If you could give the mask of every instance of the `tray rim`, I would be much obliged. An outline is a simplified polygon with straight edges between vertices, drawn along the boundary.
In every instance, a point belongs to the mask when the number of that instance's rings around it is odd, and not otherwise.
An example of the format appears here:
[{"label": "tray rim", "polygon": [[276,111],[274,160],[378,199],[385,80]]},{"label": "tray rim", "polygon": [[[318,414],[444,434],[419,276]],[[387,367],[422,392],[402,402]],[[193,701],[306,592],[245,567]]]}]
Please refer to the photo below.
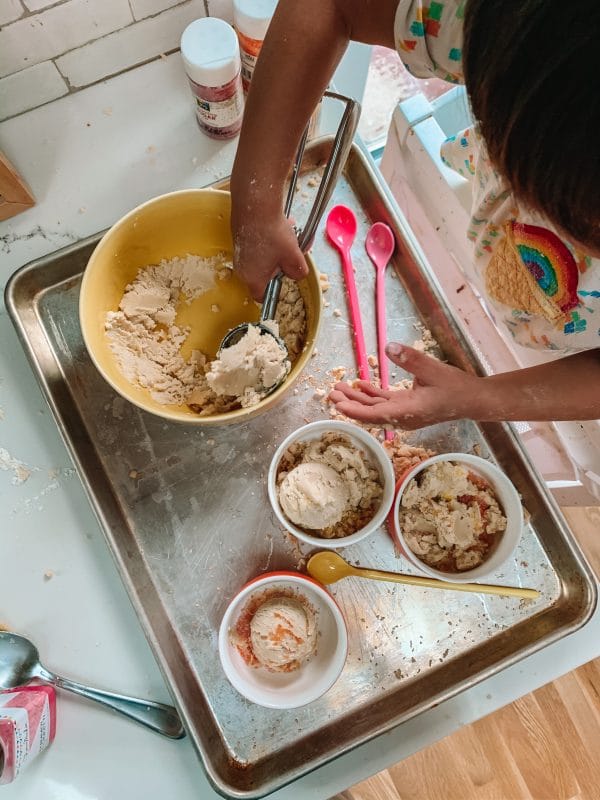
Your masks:
[{"label": "tray rim", "polygon": [[[112,530],[111,516],[119,516],[118,505],[106,512],[95,495],[89,475],[93,460],[97,462],[94,445],[81,423],[79,434],[84,433],[93,456],[80,457],[78,445],[81,439],[73,438],[69,428],[69,415],[64,416],[56,400],[56,376],[47,376],[38,357],[40,346],[46,348],[62,379],[62,389],[71,395],[37,313],[37,303],[31,303],[27,310],[43,336],[43,344],[33,342],[27,334],[27,326],[19,304],[19,297],[27,292],[29,278],[51,263],[58,265],[61,260],[96,244],[106,232],[101,231],[44,256],[34,259],[15,271],[7,282],[4,295],[6,308],[54,418],[64,443],[76,467],[85,492],[96,517],[134,609],[169,690],[173,695],[188,732],[195,729],[186,707],[190,701],[184,699],[169,663],[174,655],[164,656],[154,625],[130,576]],[[226,797],[245,798],[259,798],[279,789],[340,756],[391,730],[406,721],[471,687],[583,627],[594,613],[598,598],[598,589],[595,577],[578,544],[575,540],[554,499],[549,493],[512,425],[505,423],[491,423],[500,429],[520,456],[529,478],[546,503],[552,519],[578,568],[586,589],[587,604],[573,621],[546,634],[523,650],[504,658],[431,697],[374,729],[360,740],[349,743],[337,752],[313,759],[308,767],[295,769],[282,781],[271,778],[256,789],[239,789],[225,782],[215,769],[206,748],[198,735],[189,734],[206,775],[215,790]],[[394,218],[414,259],[427,277],[429,286],[442,310],[452,322],[461,345],[467,348],[466,362],[484,375],[485,369],[476,352],[471,348],[443,294],[429,264],[389,189],[373,168],[362,148],[354,142],[348,159],[357,158],[375,184],[389,212]],[[39,289],[33,297],[39,298],[47,291],[63,282],[78,279],[82,273],[78,272]],[[311,143],[307,149],[316,149],[333,137],[323,137]],[[206,707],[209,720],[214,717],[200,687],[200,699]],[[213,188],[225,188],[228,184],[228,178],[212,183]],[[77,422],[82,422],[76,405],[71,399]],[[111,486],[103,473],[103,480]],[[179,646],[178,637],[172,638]]]}]

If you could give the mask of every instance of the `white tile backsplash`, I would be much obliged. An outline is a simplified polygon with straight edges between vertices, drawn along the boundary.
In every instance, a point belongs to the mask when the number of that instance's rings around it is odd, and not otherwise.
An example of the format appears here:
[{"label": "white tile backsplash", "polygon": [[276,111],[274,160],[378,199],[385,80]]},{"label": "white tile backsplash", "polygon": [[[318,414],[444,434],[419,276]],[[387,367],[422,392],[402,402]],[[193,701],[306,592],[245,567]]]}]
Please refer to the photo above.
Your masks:
[{"label": "white tile backsplash", "polygon": [[47,8],[51,6],[56,5],[60,2],[64,2],[64,0],[22,0],[27,8],[31,11],[38,11]]},{"label": "white tile backsplash", "polygon": [[23,15],[24,11],[23,5],[21,4],[20,0],[0,0],[0,25],[4,25],[17,19]]},{"label": "white tile backsplash", "polygon": [[56,99],[68,93],[68,87],[52,61],[46,61],[11,75],[0,80],[0,120],[8,118],[20,113]]},{"label": "white tile backsplash", "polygon": [[135,19],[138,20],[154,15],[183,2],[185,0],[130,0],[130,5]]},{"label": "white tile backsplash", "polygon": [[233,25],[233,0],[207,0],[209,15],[221,18]]},{"label": "white tile backsplash", "polygon": [[0,0],[0,120],[52,101],[67,92],[74,92],[90,84],[133,68],[179,47],[181,33],[189,22],[208,13],[232,22],[233,0]]},{"label": "white tile backsplash", "polygon": [[4,76],[37,63],[53,58],[86,42],[123,27],[133,20],[127,0],[104,0],[100,3],[93,0],[69,0],[69,2],[53,7],[42,13],[24,18],[0,30],[0,76]]},{"label": "white tile backsplash", "polygon": [[130,26],[69,53],[57,59],[56,63],[60,71],[73,87],[81,87],[150,59],[157,55],[178,48],[183,29],[193,20],[206,15],[203,0],[190,0],[181,5]]}]

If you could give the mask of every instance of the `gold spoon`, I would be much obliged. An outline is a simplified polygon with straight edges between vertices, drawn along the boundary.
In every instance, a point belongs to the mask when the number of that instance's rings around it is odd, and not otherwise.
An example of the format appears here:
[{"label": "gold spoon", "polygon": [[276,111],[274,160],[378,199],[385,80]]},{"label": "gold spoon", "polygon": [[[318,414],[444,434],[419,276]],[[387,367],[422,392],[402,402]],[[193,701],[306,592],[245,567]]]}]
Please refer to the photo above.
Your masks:
[{"label": "gold spoon", "polygon": [[426,577],[401,574],[372,569],[354,567],[337,554],[330,551],[322,551],[312,555],[307,564],[307,570],[310,575],[324,585],[332,584],[344,578],[352,576],[430,588],[499,595],[503,595],[528,599],[537,599],[540,593],[536,590],[524,588],[472,583],[453,583]]}]

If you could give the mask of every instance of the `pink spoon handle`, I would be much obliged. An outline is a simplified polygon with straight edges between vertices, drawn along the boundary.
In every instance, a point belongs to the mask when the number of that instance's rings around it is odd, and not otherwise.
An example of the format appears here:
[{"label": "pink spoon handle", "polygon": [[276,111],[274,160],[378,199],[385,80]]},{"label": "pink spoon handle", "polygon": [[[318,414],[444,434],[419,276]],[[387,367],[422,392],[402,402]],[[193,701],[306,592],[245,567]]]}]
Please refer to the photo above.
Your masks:
[{"label": "pink spoon handle", "polygon": [[384,390],[389,389],[389,370],[387,358],[385,351],[387,341],[386,330],[387,326],[386,319],[385,290],[385,272],[378,270],[376,277],[376,298],[377,332],[379,368],[381,387]]},{"label": "pink spoon handle", "polygon": [[[378,269],[376,275],[376,304],[377,326],[378,357],[379,365],[380,383],[383,390],[389,389],[389,370],[386,352],[385,351],[387,340],[386,330],[387,328],[385,294],[385,271]],[[394,432],[391,430],[385,430],[385,440],[390,441],[394,439]]]},{"label": "pink spoon handle", "polygon": [[344,275],[347,292],[350,311],[351,322],[353,327],[355,348],[360,378],[365,381],[370,381],[369,369],[359,302],[352,261],[349,250],[343,249],[341,252]]}]

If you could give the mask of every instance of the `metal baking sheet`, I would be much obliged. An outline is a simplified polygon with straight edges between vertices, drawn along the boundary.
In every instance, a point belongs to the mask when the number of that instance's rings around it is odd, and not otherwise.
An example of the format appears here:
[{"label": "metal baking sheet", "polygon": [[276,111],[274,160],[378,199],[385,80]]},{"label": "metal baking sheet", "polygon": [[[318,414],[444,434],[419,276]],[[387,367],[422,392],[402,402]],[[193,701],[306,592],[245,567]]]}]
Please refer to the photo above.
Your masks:
[{"label": "metal baking sheet", "polygon": [[[262,796],[571,632],[587,622],[596,604],[595,584],[581,554],[513,430],[507,425],[464,422],[433,426],[411,435],[408,440],[441,451],[473,451],[496,460],[518,488],[531,518],[517,554],[496,581],[540,589],[541,598],[533,604],[507,598],[433,591],[350,579],[331,588],[349,623],[349,657],[342,676],[325,697],[301,709],[278,712],[249,704],[227,683],[217,655],[217,630],[228,601],[247,580],[266,570],[297,567],[306,552],[280,530],[267,501],[265,478],[270,458],[280,440],[305,422],[328,416],[315,394],[315,385],[328,386],[330,368],[355,363],[338,255],[325,240],[322,224],[313,248],[314,261],[331,282],[317,354],[295,392],[269,414],[240,425],[203,430],[149,416],[114,394],[94,368],[83,345],[78,319],[78,296],[82,271],[100,235],[29,264],[14,275],[6,290],[6,304],[93,506],[126,587],[211,782],[224,796],[250,798]],[[331,203],[348,204],[358,216],[358,237],[353,251],[369,352],[376,352],[373,269],[363,249],[369,223],[383,219],[393,228],[398,246],[387,280],[389,338],[411,343],[420,336],[415,324],[421,321],[432,331],[449,361],[466,369],[482,371],[474,352],[454,323],[430,269],[387,190],[358,147],[354,146]],[[411,570],[407,562],[397,557],[384,529],[343,553],[354,562],[390,570]],[[294,214],[299,221],[308,205],[332,140],[324,139],[309,147]]]}]

